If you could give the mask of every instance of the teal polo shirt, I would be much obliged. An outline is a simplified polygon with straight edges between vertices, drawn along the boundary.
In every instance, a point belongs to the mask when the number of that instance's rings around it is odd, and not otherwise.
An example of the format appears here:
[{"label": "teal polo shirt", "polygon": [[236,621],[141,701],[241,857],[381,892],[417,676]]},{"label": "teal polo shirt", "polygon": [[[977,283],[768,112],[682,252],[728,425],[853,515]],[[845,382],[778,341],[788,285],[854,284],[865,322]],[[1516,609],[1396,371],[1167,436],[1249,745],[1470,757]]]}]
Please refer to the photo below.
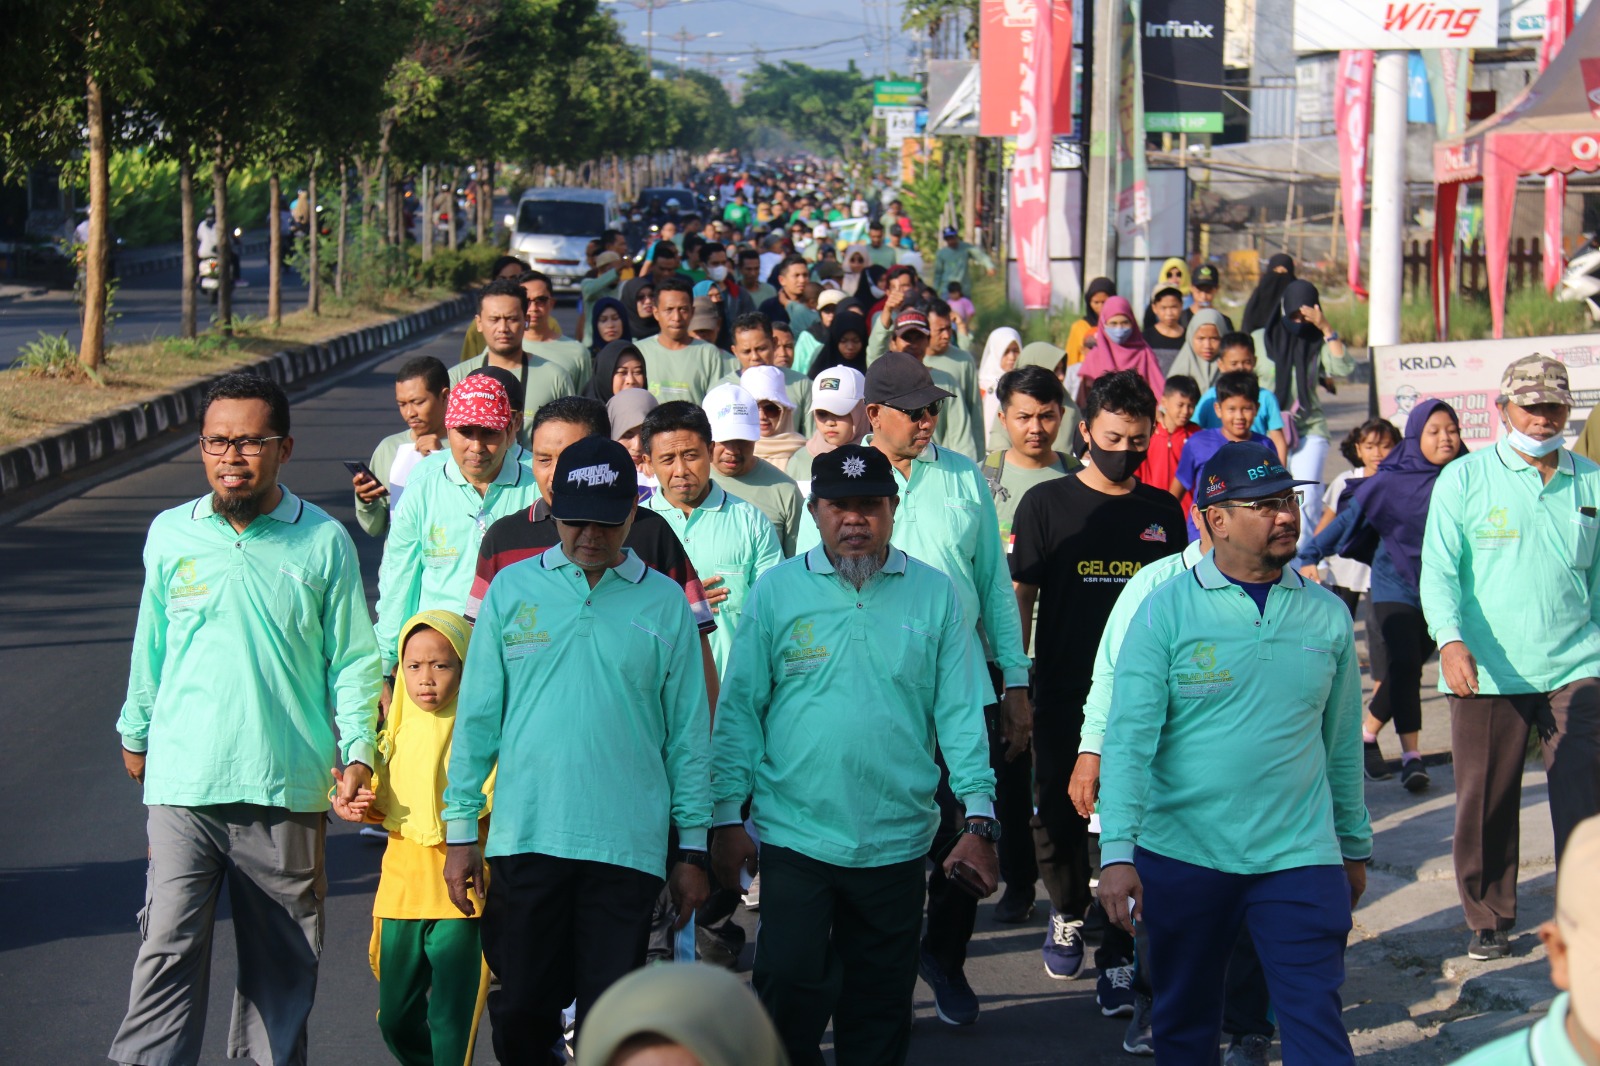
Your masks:
[{"label": "teal polo shirt", "polygon": [[687,347],[675,350],[666,348],[656,336],[634,342],[644,359],[648,390],[662,403],[679,400],[702,404],[707,393],[727,372],[724,353],[717,346],[696,338],[689,341]]},{"label": "teal polo shirt", "polygon": [[1250,875],[1371,857],[1372,835],[1362,784],[1361,685],[1349,612],[1338,598],[1287,567],[1269,592],[1264,614],[1244,590],[1227,580],[1208,553],[1191,570],[1159,586],[1139,603],[1116,660],[1116,682],[1103,744],[1099,805],[1102,864],[1132,861],[1136,846],[1163,856],[1227,873]]},{"label": "teal polo shirt", "polygon": [[399,658],[397,645],[400,627],[420,610],[439,609],[463,613],[471,587],[483,533],[498,519],[530,507],[540,494],[531,469],[518,460],[521,452],[508,451],[498,474],[483,497],[466,481],[448,448],[437,463],[417,466],[413,479],[391,517],[391,526],[379,570],[376,634],[386,672],[391,672]]},{"label": "teal polo shirt", "polygon": [[737,824],[744,799],[752,798],[752,817],[763,841],[839,866],[865,868],[907,861],[926,854],[940,817],[934,796],[939,780],[936,746],[949,766],[951,788],[970,814],[992,816],[994,787],[983,708],[992,699],[981,653],[949,577],[891,547],[884,567],[858,590],[838,576],[822,546],[770,569],[758,580],[746,607],[719,696],[713,739],[714,824]]},{"label": "teal polo shirt", "polygon": [[710,721],[698,630],[680,585],[646,566],[632,550],[591,589],[585,574],[556,547],[499,571],[484,597],[463,673],[444,800],[447,841],[476,843],[478,818],[486,803],[481,787],[498,764],[493,811],[485,852],[489,856],[533,853],[627,867],[660,877],[667,868],[668,825],[677,827],[682,847],[704,850],[710,818]]},{"label": "teal polo shirt", "polygon": [[126,697],[117,725],[125,749],[148,754],[143,802],[150,805],[197,806],[243,802],[307,813],[328,810],[329,769],[337,758],[375,765],[375,731],[382,676],[354,545],[341,523],[284,488],[281,503],[240,532],[214,510],[211,494],[158,514],[150,527],[142,556],[145,568]]},{"label": "teal polo shirt", "polygon": [[[1546,693],[1578,679],[1600,676],[1600,521],[1600,466],[1563,448],[1553,478],[1545,484],[1537,470],[1503,441],[1447,464],[1436,479],[1429,504],[1422,551],[1419,590],[1430,633],[1439,646],[1462,640],[1477,660],[1479,691],[1484,694]],[[1439,691],[1450,691],[1441,671]]]},{"label": "teal polo shirt", "polygon": [[1556,996],[1545,1016],[1533,1024],[1531,1028],[1509,1034],[1457,1060],[1454,1066],[1583,1066],[1585,1061],[1574,1046],[1567,1030],[1567,1017],[1571,1008],[1570,993],[1563,992]]},{"label": "teal polo shirt", "polygon": [[686,514],[657,491],[646,500],[644,506],[662,516],[680,540],[702,582],[719,576],[730,595],[717,606],[717,627],[708,637],[719,676],[725,672],[727,661],[748,595],[759,576],[784,559],[774,526],[757,508],[713,484],[709,493],[699,506]]}]

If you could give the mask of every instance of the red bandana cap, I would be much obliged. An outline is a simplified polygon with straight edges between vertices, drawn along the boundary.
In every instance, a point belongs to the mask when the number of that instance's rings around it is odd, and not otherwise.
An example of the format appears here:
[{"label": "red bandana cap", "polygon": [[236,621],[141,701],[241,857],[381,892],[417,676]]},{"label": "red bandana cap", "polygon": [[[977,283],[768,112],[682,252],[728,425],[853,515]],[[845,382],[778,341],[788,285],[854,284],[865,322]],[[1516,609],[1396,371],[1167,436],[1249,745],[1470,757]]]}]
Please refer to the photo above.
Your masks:
[{"label": "red bandana cap", "polygon": [[503,433],[511,423],[511,407],[505,388],[499,381],[485,375],[470,375],[450,389],[445,421],[446,427],[452,429],[467,426],[477,426]]}]

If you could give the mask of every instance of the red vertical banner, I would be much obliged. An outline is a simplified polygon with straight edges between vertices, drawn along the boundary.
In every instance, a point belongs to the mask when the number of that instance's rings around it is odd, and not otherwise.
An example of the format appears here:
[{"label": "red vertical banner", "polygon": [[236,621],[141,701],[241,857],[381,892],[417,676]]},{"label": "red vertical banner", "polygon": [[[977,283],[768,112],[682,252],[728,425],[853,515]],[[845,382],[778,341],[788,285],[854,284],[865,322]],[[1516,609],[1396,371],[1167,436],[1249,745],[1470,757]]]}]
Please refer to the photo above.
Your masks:
[{"label": "red vertical banner", "polygon": [[1034,26],[1021,32],[1022,49],[1019,66],[1018,119],[1016,131],[1016,151],[1012,173],[1010,213],[1024,309],[1047,309],[1051,302],[1051,290],[1048,233],[1052,135],[1054,116],[1052,45],[1054,19],[1050,15],[1058,0],[1037,0]]},{"label": "red vertical banner", "polygon": [[1352,291],[1361,299],[1368,295],[1360,284],[1360,260],[1374,64],[1374,52],[1370,50],[1347,50],[1339,53],[1335,91],[1336,111],[1336,136],[1340,159],[1342,208],[1348,264],[1348,282]]},{"label": "red vertical banner", "polygon": [[[1073,134],[1073,11],[1071,3],[1044,3],[1039,0],[980,0],[979,111],[980,137],[1016,137],[1021,120],[1020,77],[1023,69],[1046,56],[1051,56],[1052,131],[1059,137]],[[1051,10],[1053,17],[1049,29],[1049,48],[1029,49],[1024,60],[1025,34],[1030,38],[1037,33],[1040,9]]]},{"label": "red vertical banner", "polygon": [[[1553,294],[1558,286],[1565,265],[1563,227],[1563,214],[1567,183],[1565,174],[1553,173],[1546,176],[1543,251],[1543,274],[1547,292]],[[1573,0],[1548,0],[1544,33],[1539,52],[1539,70],[1544,70],[1564,45],[1571,29],[1574,13]]]}]

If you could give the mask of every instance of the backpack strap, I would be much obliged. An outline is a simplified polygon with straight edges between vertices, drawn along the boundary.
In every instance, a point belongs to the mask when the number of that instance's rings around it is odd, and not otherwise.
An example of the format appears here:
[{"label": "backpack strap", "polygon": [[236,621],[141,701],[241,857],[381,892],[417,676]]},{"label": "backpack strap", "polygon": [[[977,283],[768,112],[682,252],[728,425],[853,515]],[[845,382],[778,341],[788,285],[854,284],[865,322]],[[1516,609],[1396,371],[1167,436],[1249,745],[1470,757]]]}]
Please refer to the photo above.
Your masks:
[{"label": "backpack strap", "polygon": [[1005,450],[996,450],[987,456],[981,470],[983,476],[988,485],[993,499],[997,502],[1002,502],[1008,499],[1010,494],[1001,484],[1001,479],[1005,462]]}]

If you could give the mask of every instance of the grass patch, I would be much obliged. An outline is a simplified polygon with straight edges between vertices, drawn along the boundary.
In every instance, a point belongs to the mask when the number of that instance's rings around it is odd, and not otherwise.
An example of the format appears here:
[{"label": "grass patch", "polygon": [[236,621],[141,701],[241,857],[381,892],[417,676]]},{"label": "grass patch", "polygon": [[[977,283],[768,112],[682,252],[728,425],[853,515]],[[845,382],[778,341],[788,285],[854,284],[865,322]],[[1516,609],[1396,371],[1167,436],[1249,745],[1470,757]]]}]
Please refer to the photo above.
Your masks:
[{"label": "grass patch", "polygon": [[[75,349],[47,337],[26,347],[15,365],[0,373],[0,447],[9,446],[94,417],[122,405],[148,400],[194,379],[235,368],[287,347],[310,344],[411,313],[452,294],[444,290],[406,295],[389,295],[377,308],[325,300],[320,317],[302,311],[284,316],[281,328],[274,329],[263,319],[237,319],[233,338],[210,330],[193,339],[172,338],[112,347],[100,372],[103,384],[92,383],[78,368]],[[28,360],[33,345],[44,345],[35,359]]]}]

